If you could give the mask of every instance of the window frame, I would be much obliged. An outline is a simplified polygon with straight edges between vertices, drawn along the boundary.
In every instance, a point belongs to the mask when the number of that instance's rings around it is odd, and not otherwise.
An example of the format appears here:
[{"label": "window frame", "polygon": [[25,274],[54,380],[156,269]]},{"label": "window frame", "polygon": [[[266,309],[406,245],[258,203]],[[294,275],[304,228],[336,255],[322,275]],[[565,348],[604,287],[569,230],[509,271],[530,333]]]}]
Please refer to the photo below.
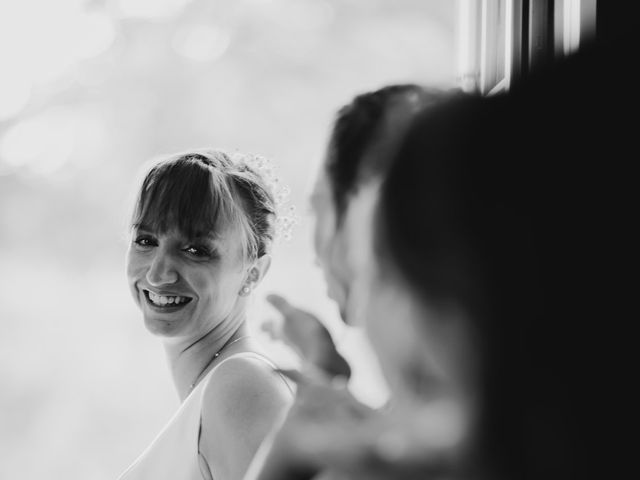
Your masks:
[{"label": "window frame", "polygon": [[556,59],[571,54],[579,49],[580,45],[594,37],[596,32],[596,0],[457,0],[457,25],[458,84],[463,90],[489,95],[508,90],[515,82]]}]

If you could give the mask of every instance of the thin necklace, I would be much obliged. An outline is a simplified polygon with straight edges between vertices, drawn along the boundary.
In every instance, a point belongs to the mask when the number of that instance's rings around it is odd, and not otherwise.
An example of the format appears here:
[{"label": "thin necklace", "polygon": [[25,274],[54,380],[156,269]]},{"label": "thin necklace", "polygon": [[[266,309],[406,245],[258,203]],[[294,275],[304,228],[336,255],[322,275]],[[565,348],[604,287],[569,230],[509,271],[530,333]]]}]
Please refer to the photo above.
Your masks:
[{"label": "thin necklace", "polygon": [[232,341],[227,341],[214,355],[201,371],[194,381],[189,386],[189,392],[191,392],[197,384],[200,379],[204,373],[215,360],[221,353],[225,348],[243,339],[249,337],[249,335],[245,335],[240,337],[239,337]]}]

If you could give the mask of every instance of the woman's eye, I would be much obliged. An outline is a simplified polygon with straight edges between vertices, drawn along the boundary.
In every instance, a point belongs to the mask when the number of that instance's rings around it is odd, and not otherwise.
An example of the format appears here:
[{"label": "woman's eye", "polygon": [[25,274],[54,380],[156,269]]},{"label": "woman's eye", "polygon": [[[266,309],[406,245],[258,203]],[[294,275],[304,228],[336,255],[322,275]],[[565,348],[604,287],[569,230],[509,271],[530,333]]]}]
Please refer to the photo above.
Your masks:
[{"label": "woman's eye", "polygon": [[155,245],[155,243],[152,237],[146,236],[139,236],[135,238],[134,243],[139,246],[142,247],[150,247]]},{"label": "woman's eye", "polygon": [[204,247],[200,246],[188,246],[183,250],[187,253],[192,256],[197,257],[206,257],[210,256],[210,253],[208,249]]}]

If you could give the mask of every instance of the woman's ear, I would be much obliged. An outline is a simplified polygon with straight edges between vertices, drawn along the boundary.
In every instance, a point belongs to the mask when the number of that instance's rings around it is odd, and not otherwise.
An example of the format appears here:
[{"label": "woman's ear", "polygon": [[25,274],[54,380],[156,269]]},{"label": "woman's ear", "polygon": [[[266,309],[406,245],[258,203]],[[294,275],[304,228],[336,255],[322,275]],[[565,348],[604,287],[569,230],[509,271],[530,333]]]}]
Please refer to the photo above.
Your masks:
[{"label": "woman's ear", "polygon": [[265,254],[254,262],[247,271],[247,275],[243,285],[239,293],[240,296],[248,296],[251,292],[258,284],[266,274],[269,269],[271,263],[271,259],[270,255]]},{"label": "woman's ear", "polygon": [[271,255],[265,254],[256,260],[249,270],[248,275],[248,283],[251,283],[253,287],[257,285],[264,277],[268,271],[270,267],[271,263]]}]

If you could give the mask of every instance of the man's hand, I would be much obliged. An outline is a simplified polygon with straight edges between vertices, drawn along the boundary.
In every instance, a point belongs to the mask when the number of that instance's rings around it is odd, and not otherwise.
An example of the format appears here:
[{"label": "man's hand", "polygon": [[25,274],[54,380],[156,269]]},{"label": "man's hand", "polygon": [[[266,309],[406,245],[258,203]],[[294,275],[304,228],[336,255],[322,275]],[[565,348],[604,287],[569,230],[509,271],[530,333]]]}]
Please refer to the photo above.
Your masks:
[{"label": "man's hand", "polygon": [[[336,454],[336,448],[351,447],[351,443],[342,441],[352,429],[374,413],[370,408],[356,400],[346,388],[346,383],[341,378],[333,379],[320,370],[308,365],[308,369],[303,373],[292,370],[280,370],[279,373],[286,376],[297,384],[297,392],[296,399],[284,420],[262,448],[260,453],[255,459],[245,480],[310,480],[327,467],[329,462]],[[350,456],[350,452],[339,452]]]},{"label": "man's hand", "polygon": [[280,371],[298,385],[297,398],[286,418],[276,438],[276,443],[292,462],[303,471],[323,472],[322,477],[308,477],[313,479],[364,478],[373,480],[401,478],[411,480],[441,476],[452,464],[452,457],[461,438],[455,405],[446,400],[404,408],[394,408],[383,412],[372,409],[361,403],[351,395],[344,383],[333,381],[329,384],[329,379],[321,373],[313,370],[303,373],[296,371]]},{"label": "man's hand", "polygon": [[370,480],[387,480],[399,478],[414,480],[442,476],[452,464],[453,455],[461,438],[452,427],[457,417],[455,406],[446,401],[379,411],[371,409],[354,398],[348,390],[344,381],[331,379],[321,371],[312,368],[302,372],[287,369],[278,371],[297,383],[297,399],[253,466],[253,475],[244,480],[335,480],[345,478],[366,478]]},{"label": "man's hand", "polygon": [[266,297],[268,302],[282,314],[284,320],[281,332],[283,339],[297,351],[305,361],[311,364],[331,377],[343,377],[347,380],[351,374],[350,366],[337,350],[329,332],[320,320],[314,315],[291,305],[287,300],[278,295],[273,294]]}]

